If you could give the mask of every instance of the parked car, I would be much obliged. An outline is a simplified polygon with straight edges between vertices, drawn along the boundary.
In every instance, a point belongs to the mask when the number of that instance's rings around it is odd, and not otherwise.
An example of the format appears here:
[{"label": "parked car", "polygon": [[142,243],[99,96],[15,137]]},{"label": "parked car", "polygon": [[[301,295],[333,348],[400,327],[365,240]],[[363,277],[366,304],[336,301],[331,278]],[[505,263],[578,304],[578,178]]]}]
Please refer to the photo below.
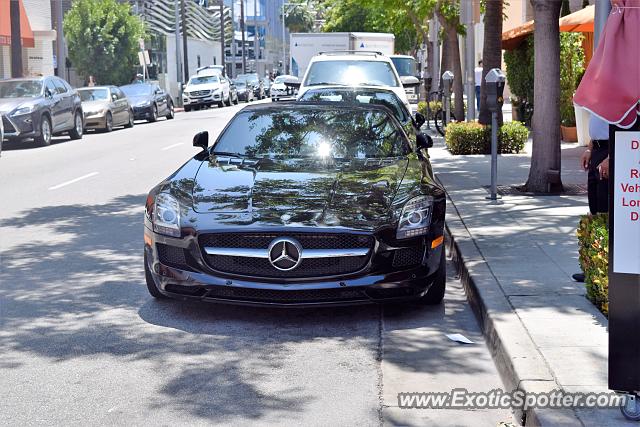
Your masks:
[{"label": "parked car", "polygon": [[281,75],[276,77],[272,86],[270,95],[272,100],[276,102],[283,99],[295,99],[298,89],[291,85],[287,85],[287,83],[294,84],[299,84],[299,80],[296,76],[286,75]]},{"label": "parked car", "polygon": [[241,74],[236,78],[246,80],[248,84],[252,87],[254,93],[254,97],[259,100],[263,99],[265,98],[264,83],[260,78],[257,73],[244,73],[246,74]]},{"label": "parked car", "polygon": [[41,146],[50,145],[52,136],[67,133],[71,139],[82,139],[84,126],[81,101],[76,90],[71,87],[66,81],[55,76],[45,77],[10,79],[0,81],[0,111],[4,127],[5,139],[21,141],[32,137]]},{"label": "parked car", "polygon": [[134,123],[134,112],[125,94],[116,86],[93,86],[78,89],[78,93],[82,101],[82,105],[84,114],[85,128],[98,129],[102,130],[106,132],[111,132],[115,126],[123,126],[127,128],[133,127]]},{"label": "parked car", "polygon": [[236,88],[234,81],[228,78],[229,86],[230,97],[232,104],[237,105],[239,102],[237,87]]},{"label": "parked car", "polygon": [[233,82],[237,90],[238,97],[239,101],[250,102],[254,100],[254,94],[253,89],[251,85],[247,84],[246,80],[241,79],[237,79],[233,81]]},{"label": "parked car", "polygon": [[356,85],[367,87],[383,87],[394,91],[398,97],[406,105],[408,110],[412,110],[408,98],[392,60],[388,57],[378,52],[360,51],[347,52],[341,51],[322,53],[313,57],[301,82],[298,97],[302,96],[309,89],[315,87],[343,85],[351,86]]},{"label": "parked car", "polygon": [[423,304],[438,304],[445,294],[446,264],[444,245],[445,193],[432,174],[428,156],[412,143],[390,110],[382,105],[352,105],[322,102],[291,102],[248,106],[237,113],[210,148],[207,131],[197,134],[193,142],[202,151],[151,190],[146,200],[144,224],[144,265],[147,287],[152,296],[243,304],[281,305],[351,304],[413,300]]},{"label": "parked car", "polygon": [[209,75],[225,75],[225,73],[224,66],[220,65],[207,65],[209,66],[204,66],[197,68],[196,73],[196,75],[204,76]]},{"label": "parked car", "polygon": [[0,157],[2,152],[2,148],[4,137],[4,129],[2,121],[2,115],[0,115]]},{"label": "parked car", "polygon": [[265,77],[262,79],[265,96],[266,97],[270,97],[270,89],[272,85],[272,82],[270,78],[269,77]]},{"label": "parked car", "polygon": [[133,109],[135,120],[146,120],[149,122],[154,122],[162,116],[172,120],[175,116],[175,112],[173,102],[170,95],[167,93],[155,83],[134,83],[119,87],[128,99]]},{"label": "parked car", "polygon": [[207,107],[217,104],[220,108],[233,103],[230,95],[230,89],[229,80],[220,74],[214,74],[212,75],[194,75],[189,80],[183,91],[183,100],[184,110],[187,112],[193,109]]},{"label": "parked car", "polygon": [[390,57],[399,76],[408,98],[409,102],[417,104],[420,85],[420,74],[418,70],[418,65],[416,60],[414,57],[406,55],[391,55]]}]

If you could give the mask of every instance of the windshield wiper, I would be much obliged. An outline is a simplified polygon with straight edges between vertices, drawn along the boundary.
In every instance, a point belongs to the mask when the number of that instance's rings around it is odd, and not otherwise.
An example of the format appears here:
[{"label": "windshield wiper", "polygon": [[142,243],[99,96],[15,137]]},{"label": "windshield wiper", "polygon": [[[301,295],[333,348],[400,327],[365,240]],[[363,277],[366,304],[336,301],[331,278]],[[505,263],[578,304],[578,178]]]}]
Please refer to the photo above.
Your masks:
[{"label": "windshield wiper", "polygon": [[227,156],[243,158],[249,157],[245,154],[229,152],[225,152],[215,151],[211,153],[212,155]]}]

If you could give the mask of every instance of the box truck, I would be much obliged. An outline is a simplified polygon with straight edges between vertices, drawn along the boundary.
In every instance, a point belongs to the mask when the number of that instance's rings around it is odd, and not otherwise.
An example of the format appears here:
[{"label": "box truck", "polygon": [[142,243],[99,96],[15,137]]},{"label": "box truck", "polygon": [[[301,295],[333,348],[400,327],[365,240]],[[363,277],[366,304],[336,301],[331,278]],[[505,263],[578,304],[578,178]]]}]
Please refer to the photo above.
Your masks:
[{"label": "box truck", "polygon": [[392,55],[394,52],[395,35],[386,33],[334,32],[336,33],[292,33],[290,36],[290,53],[291,61],[290,66],[291,74],[300,78],[304,76],[309,63],[312,57],[320,52],[334,51],[339,50],[345,51],[352,50],[358,50],[377,51],[387,55]]}]

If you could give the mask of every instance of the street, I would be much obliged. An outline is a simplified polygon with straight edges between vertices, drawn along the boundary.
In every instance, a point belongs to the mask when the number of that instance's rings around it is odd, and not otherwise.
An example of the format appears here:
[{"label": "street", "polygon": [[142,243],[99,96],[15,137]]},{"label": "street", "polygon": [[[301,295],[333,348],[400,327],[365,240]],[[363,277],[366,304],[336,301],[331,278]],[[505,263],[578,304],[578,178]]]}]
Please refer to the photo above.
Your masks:
[{"label": "street", "polygon": [[[513,421],[509,410],[431,410],[398,408],[397,392],[445,392],[457,387],[483,392],[503,386],[451,262],[444,304],[431,307],[403,306],[366,306],[314,309],[276,309],[239,307],[170,300],[154,301],[145,288],[143,266],[143,209],[147,191],[198,152],[190,143],[195,132],[208,129],[212,141],[241,106],[177,114],[174,120],[151,123],[137,122],[134,128],[105,133],[88,132],[81,141],[58,136],[49,147],[5,143],[0,160],[0,344],[0,424],[5,425],[335,425],[492,425]],[[461,333],[476,343],[467,345],[455,343],[444,334]]]}]

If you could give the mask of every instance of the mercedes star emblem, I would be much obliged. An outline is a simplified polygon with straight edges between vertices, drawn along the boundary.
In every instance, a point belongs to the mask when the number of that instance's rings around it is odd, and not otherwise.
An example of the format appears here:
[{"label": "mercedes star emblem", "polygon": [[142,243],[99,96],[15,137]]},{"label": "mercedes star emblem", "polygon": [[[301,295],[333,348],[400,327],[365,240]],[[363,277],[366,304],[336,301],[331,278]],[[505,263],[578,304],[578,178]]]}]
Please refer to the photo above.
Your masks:
[{"label": "mercedes star emblem", "polygon": [[272,241],[268,249],[268,258],[272,266],[281,271],[287,271],[295,269],[300,264],[301,260],[302,247],[299,242],[291,238],[277,238]]}]

